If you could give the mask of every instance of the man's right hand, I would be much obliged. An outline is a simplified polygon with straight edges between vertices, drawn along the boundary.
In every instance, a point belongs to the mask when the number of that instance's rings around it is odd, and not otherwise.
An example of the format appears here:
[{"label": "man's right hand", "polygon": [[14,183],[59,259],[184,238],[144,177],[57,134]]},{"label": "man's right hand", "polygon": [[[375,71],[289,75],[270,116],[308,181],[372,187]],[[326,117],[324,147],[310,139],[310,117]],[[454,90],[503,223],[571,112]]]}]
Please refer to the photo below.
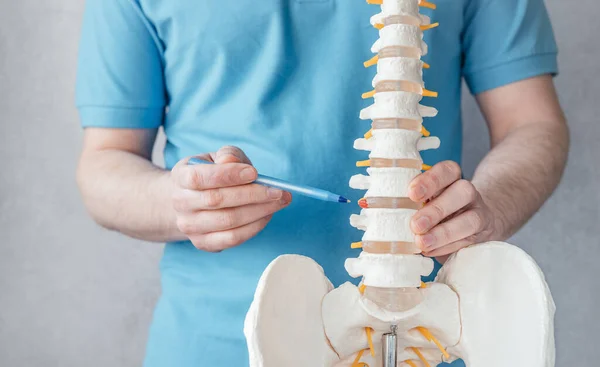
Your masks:
[{"label": "man's right hand", "polygon": [[172,199],[177,218],[177,228],[189,238],[196,248],[211,252],[218,252],[241,244],[261,231],[267,224],[275,212],[287,206],[292,200],[291,193],[251,183],[257,178],[257,171],[243,152],[235,147],[224,147],[215,153],[205,154],[197,157],[206,160],[213,161],[215,165],[187,165],[189,157],[182,160],[176,164],[171,173],[174,189]]}]

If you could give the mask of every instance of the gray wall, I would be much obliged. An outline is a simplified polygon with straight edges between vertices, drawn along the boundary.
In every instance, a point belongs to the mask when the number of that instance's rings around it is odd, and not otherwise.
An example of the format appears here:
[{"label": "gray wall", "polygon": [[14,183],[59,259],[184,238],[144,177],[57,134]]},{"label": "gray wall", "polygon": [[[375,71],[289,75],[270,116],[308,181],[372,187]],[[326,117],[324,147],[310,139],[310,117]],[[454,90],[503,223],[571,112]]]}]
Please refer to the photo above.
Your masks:
[{"label": "gray wall", "polygon": [[[73,100],[76,48],[83,0],[0,0],[0,156],[2,163],[0,180],[0,366],[140,366],[153,306],[159,292],[157,265],[162,246],[132,240],[100,229],[88,218],[80,201],[74,181],[74,174],[81,136]],[[598,287],[593,269],[600,256],[599,190],[600,171],[596,169],[600,151],[600,101],[600,46],[599,3],[593,0],[547,0],[561,49],[560,61],[562,73],[557,82],[562,102],[570,121],[573,145],[570,161],[562,186],[538,215],[513,240],[533,255],[545,271],[559,309],[556,323],[558,352],[557,366],[575,365],[582,367],[597,365],[597,341],[600,329],[594,309],[598,302]],[[467,97],[464,109],[466,121],[465,169],[469,175],[487,148],[485,126],[473,101]]]}]

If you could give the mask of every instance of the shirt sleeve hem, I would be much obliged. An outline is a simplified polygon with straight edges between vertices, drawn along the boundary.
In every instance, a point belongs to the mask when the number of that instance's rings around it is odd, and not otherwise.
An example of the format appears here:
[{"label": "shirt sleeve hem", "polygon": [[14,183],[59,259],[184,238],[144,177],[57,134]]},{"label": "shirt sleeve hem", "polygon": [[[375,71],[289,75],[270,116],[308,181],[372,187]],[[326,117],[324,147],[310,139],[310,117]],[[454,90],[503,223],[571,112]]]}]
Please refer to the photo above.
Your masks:
[{"label": "shirt sleeve hem", "polygon": [[541,75],[550,74],[554,76],[558,74],[557,53],[553,52],[540,54],[518,59],[487,68],[478,71],[465,73],[464,76],[469,88],[474,95],[515,82]]},{"label": "shirt sleeve hem", "polygon": [[117,107],[95,106],[86,105],[78,107],[82,127],[125,128],[157,128],[161,126],[163,122],[165,111],[164,107],[148,108],[135,108]]}]

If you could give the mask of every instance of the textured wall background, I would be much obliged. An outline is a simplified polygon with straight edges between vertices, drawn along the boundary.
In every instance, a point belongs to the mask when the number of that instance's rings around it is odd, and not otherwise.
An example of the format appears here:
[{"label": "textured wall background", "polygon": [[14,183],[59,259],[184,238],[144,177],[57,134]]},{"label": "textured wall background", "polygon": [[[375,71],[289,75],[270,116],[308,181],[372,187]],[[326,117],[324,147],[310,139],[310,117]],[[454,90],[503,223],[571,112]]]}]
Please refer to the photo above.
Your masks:
[{"label": "textured wall background", "polygon": [[[81,135],[73,99],[76,53],[82,1],[70,0],[0,0],[0,156],[2,163],[0,178],[0,366],[137,366],[141,364],[147,329],[159,290],[157,265],[161,251],[160,245],[139,242],[99,229],[87,216],[78,196],[74,176]],[[600,80],[599,3],[593,0],[547,0],[561,51],[561,74],[556,81],[572,130],[572,152],[564,181],[558,191],[538,215],[511,241],[524,248],[536,258],[547,275],[558,309],[556,324],[558,353],[556,366],[567,366],[574,362],[579,367],[597,366],[597,343],[600,327],[595,308],[600,302],[595,274],[596,262],[600,260],[600,171],[596,168],[600,153]],[[468,176],[488,148],[485,126],[472,99],[468,96],[465,103],[465,170]]]}]

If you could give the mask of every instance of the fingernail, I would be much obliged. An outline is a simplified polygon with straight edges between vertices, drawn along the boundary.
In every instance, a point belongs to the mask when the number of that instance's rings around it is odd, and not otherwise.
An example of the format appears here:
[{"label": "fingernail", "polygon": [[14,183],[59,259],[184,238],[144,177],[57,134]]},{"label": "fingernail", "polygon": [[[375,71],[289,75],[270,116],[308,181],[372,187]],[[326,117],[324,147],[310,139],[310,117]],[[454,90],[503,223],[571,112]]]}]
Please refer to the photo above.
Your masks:
[{"label": "fingernail", "polygon": [[423,232],[428,230],[431,224],[431,221],[428,216],[424,216],[417,218],[415,222],[415,225],[419,231]]},{"label": "fingernail", "polygon": [[426,187],[422,185],[417,185],[412,188],[412,190],[416,199],[419,200],[423,199],[425,197],[426,191]]},{"label": "fingernail", "polygon": [[254,180],[255,176],[255,172],[254,168],[248,167],[249,168],[244,168],[240,173],[240,178],[245,181],[250,181]]},{"label": "fingernail", "polygon": [[281,197],[280,202],[280,204],[285,205],[286,205],[291,202],[291,194],[284,192]]},{"label": "fingernail", "polygon": [[283,193],[283,191],[278,189],[272,188],[268,188],[267,193],[269,199],[273,199],[274,200],[279,199],[282,197]]},{"label": "fingernail", "polygon": [[434,235],[430,234],[425,234],[427,235],[421,236],[421,244],[423,245],[422,249],[424,250],[429,248],[435,244],[436,240]]}]

